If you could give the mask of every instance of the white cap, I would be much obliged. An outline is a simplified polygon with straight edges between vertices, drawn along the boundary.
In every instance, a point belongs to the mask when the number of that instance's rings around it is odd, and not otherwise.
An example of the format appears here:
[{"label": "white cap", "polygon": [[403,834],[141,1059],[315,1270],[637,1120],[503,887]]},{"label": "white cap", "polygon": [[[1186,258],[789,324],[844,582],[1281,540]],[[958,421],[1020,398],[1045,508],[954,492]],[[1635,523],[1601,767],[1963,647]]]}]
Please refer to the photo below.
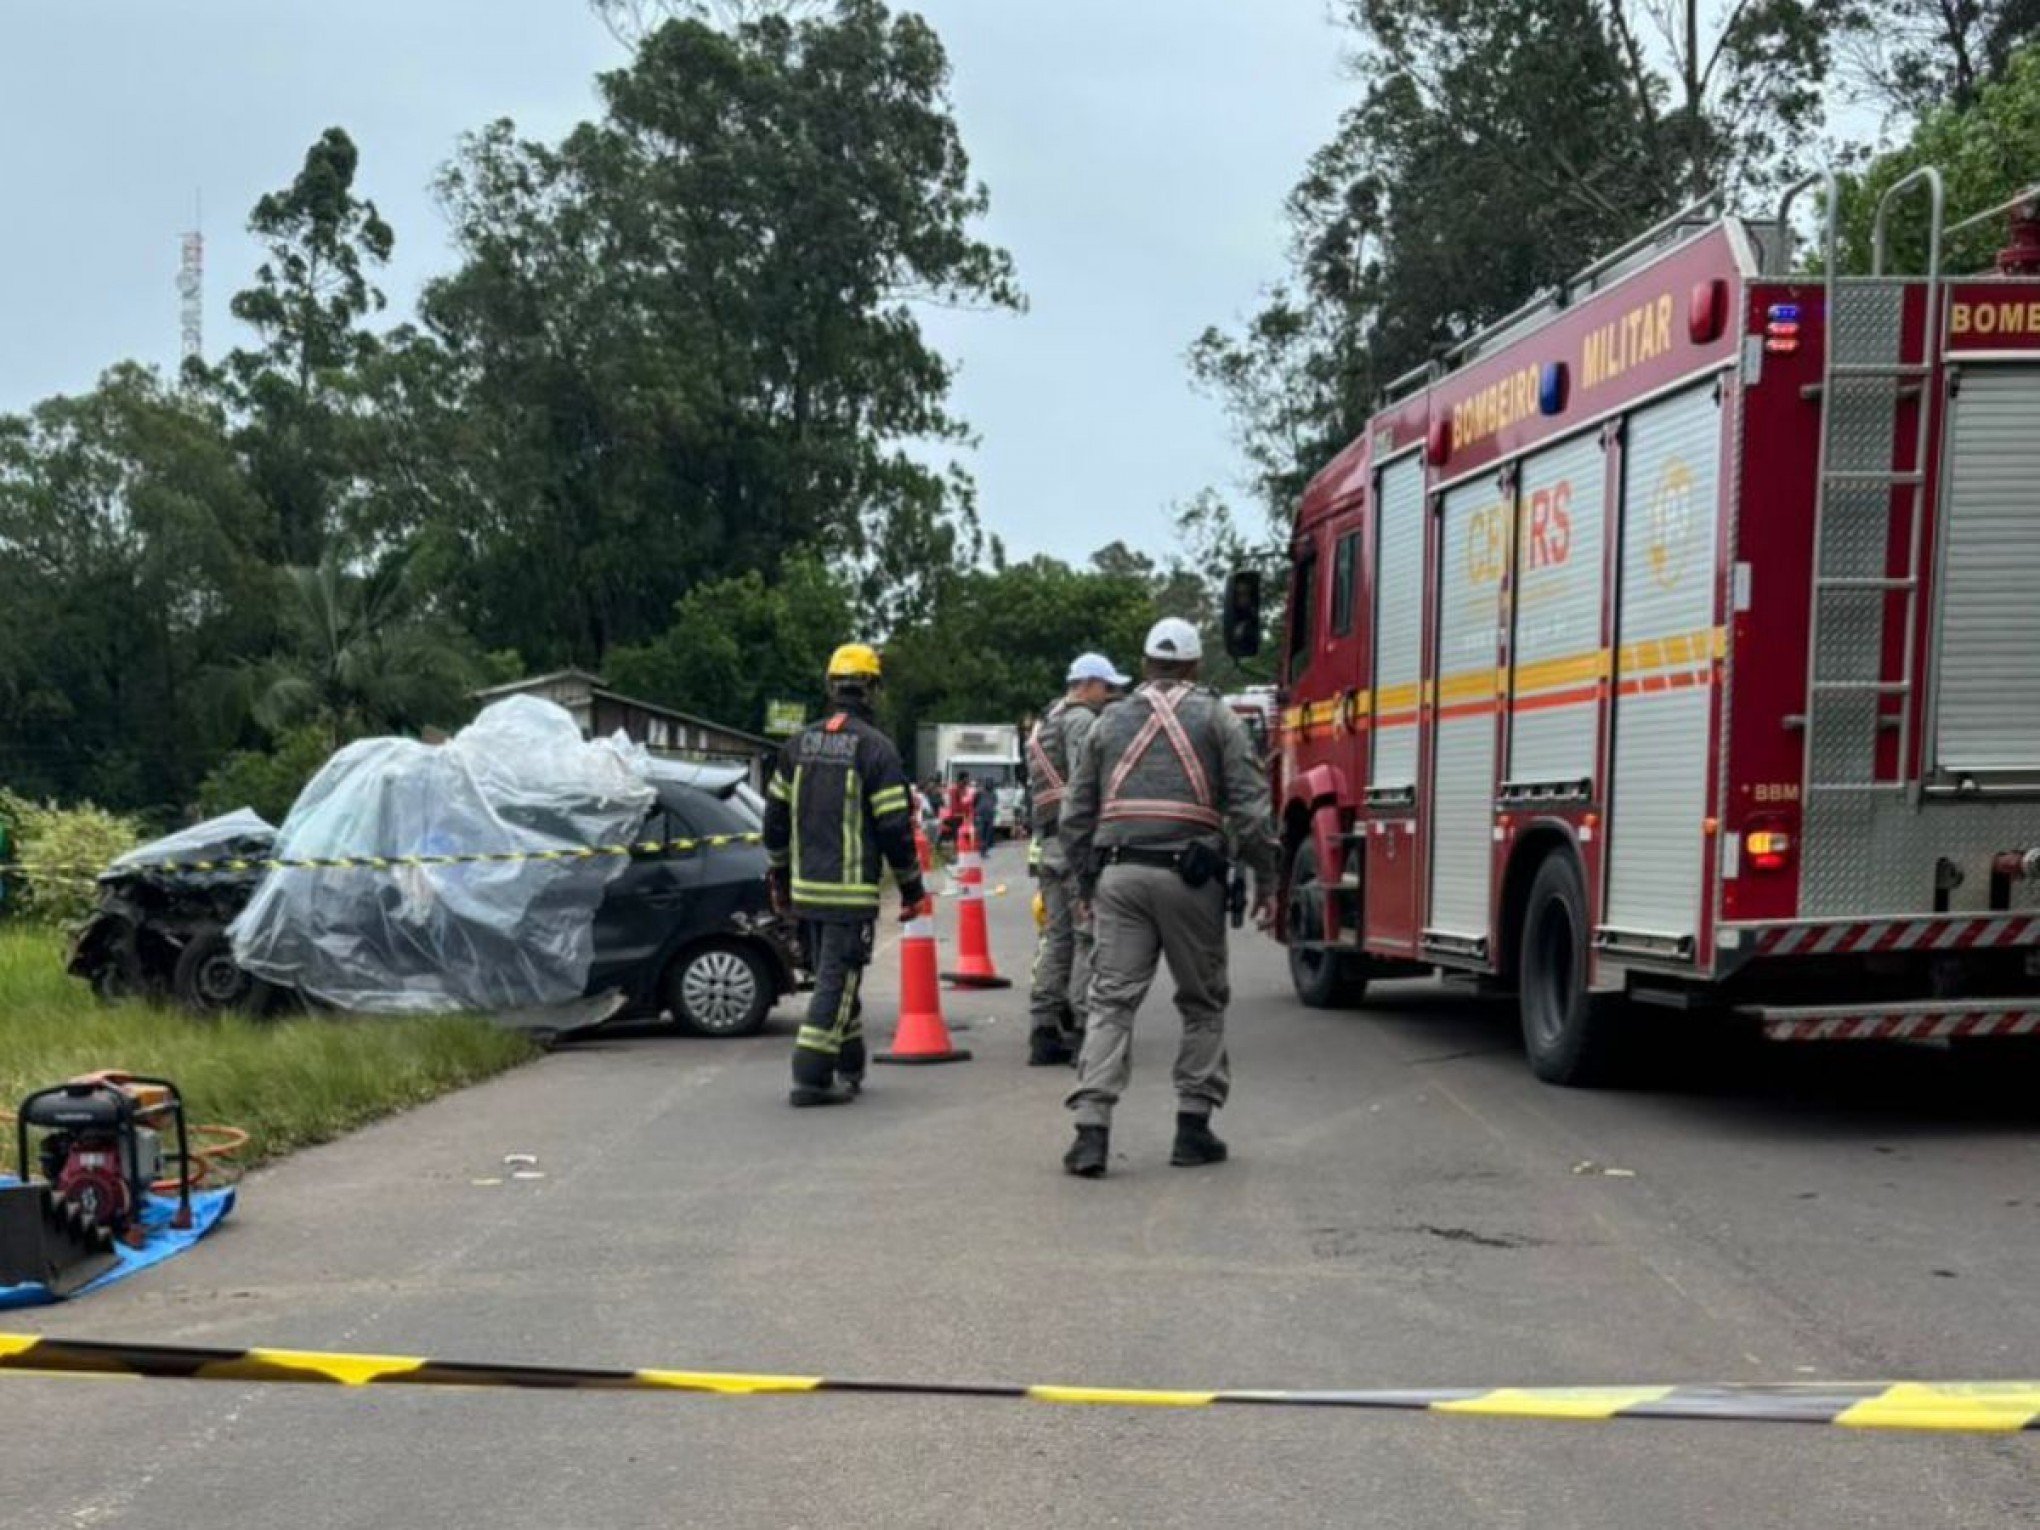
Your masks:
[{"label": "white cap", "polygon": [[1180,661],[1192,661],[1202,659],[1201,637],[1194,626],[1182,618],[1168,617],[1156,622],[1147,635],[1144,647],[1145,656],[1152,659]]},{"label": "white cap", "polygon": [[1085,681],[1102,681],[1109,685],[1122,687],[1131,684],[1130,678],[1120,673],[1106,656],[1094,652],[1088,652],[1078,656],[1070,665],[1065,682],[1072,685]]}]

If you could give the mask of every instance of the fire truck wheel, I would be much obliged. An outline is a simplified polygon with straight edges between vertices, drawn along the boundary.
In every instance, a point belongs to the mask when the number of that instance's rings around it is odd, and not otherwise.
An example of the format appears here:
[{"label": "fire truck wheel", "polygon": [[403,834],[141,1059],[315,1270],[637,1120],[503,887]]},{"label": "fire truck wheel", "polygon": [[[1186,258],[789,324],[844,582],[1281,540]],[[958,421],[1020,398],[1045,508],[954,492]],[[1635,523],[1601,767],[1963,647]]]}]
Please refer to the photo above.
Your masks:
[{"label": "fire truck wheel", "polygon": [[1544,1082],[1579,1087],[1609,1082],[1616,1070],[1618,1022],[1616,996],[1592,994],[1587,987],[1589,926],[1584,885],[1579,867],[1570,853],[1549,854],[1537,871],[1526,904],[1520,960],[1520,999],[1524,1045],[1533,1072]]},{"label": "fire truck wheel", "polygon": [[1308,837],[1295,850],[1290,866],[1286,923],[1289,968],[1294,988],[1302,1004],[1316,1009],[1356,1006],[1363,1000],[1367,984],[1364,958],[1355,953],[1333,951],[1308,944],[1322,940],[1325,927],[1324,907],[1325,893],[1320,879],[1316,844]]}]

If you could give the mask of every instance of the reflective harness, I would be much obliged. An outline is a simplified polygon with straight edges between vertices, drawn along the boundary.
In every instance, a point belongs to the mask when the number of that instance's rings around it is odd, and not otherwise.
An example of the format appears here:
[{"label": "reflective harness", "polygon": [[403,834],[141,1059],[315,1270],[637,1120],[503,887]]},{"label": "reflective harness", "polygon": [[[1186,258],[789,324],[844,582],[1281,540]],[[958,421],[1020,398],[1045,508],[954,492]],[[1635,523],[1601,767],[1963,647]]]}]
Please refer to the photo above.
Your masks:
[{"label": "reflective harness", "polygon": [[[1182,699],[1192,691],[1186,683],[1164,687],[1147,683],[1136,693],[1147,698],[1151,715],[1131,741],[1108,780],[1099,816],[1101,821],[1156,820],[1186,823],[1210,830],[1223,830],[1223,817],[1216,807],[1208,773],[1177,713]],[[1195,802],[1121,796],[1128,777],[1156,741],[1164,736],[1183,770]]]},{"label": "reflective harness", "polygon": [[1041,740],[1042,729],[1051,720],[1058,718],[1066,711],[1069,704],[1066,698],[1054,703],[1044,717],[1036,722],[1029,734],[1027,748],[1031,766],[1038,770],[1048,785],[1033,794],[1036,810],[1060,806],[1067,794],[1067,781],[1065,773],[1057,768]]}]

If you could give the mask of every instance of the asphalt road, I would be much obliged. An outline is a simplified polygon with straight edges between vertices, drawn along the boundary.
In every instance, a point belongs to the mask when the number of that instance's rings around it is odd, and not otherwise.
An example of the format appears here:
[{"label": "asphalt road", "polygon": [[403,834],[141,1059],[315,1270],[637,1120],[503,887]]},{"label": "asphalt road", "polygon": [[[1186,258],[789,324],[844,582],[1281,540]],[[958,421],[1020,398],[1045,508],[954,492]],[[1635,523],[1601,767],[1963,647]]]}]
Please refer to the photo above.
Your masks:
[{"label": "asphalt road", "polygon": [[[949,997],[975,1062],[875,1073],[868,1097],[846,1110],[794,1113],[783,1104],[791,1008],[758,1039],[714,1044],[652,1030],[591,1042],[253,1177],[230,1226],[189,1255],[110,1292],[0,1324],[74,1336],[852,1376],[1071,1382],[1159,1387],[1473,1385],[2040,1375],[2040,1077],[1966,1068],[1940,1056],[1670,1046],[1657,1084],[1629,1093],[1555,1092],[1527,1076],[1506,1009],[1414,983],[1383,989],[1369,1012],[1313,1013],[1294,1004],[1275,948],[1235,937],[1233,1162],[1196,1172],[1167,1167],[1173,1017],[1163,992],[1148,1003],[1108,1180],[1064,1177],[1066,1074],[1024,1068],[1023,993]],[[0,1377],[0,1525],[34,1527],[1189,1525],[2011,1527],[2040,1523],[2040,1437],[1955,1438],[1727,1423],[1574,1424],[1269,1410],[1153,1411],[856,1396],[774,1398],[419,1392]],[[998,962],[1021,977],[1030,935],[1016,853],[993,862],[1013,891],[992,905]],[[880,1033],[895,972],[889,936],[871,990]],[[505,1179],[508,1153],[535,1153],[541,1179]]]}]

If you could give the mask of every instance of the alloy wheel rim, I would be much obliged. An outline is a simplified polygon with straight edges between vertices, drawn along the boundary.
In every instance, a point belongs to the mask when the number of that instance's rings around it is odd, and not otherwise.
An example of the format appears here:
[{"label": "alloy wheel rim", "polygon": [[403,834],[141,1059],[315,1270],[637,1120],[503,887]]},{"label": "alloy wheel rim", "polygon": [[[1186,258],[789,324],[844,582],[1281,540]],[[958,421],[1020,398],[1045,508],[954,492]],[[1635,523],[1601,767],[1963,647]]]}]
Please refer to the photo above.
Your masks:
[{"label": "alloy wheel rim", "polygon": [[688,1015],[704,1029],[719,1031],[737,1029],[748,1019],[757,994],[757,981],[748,963],[731,951],[718,950],[701,953],[688,964],[682,978],[682,995]]}]

